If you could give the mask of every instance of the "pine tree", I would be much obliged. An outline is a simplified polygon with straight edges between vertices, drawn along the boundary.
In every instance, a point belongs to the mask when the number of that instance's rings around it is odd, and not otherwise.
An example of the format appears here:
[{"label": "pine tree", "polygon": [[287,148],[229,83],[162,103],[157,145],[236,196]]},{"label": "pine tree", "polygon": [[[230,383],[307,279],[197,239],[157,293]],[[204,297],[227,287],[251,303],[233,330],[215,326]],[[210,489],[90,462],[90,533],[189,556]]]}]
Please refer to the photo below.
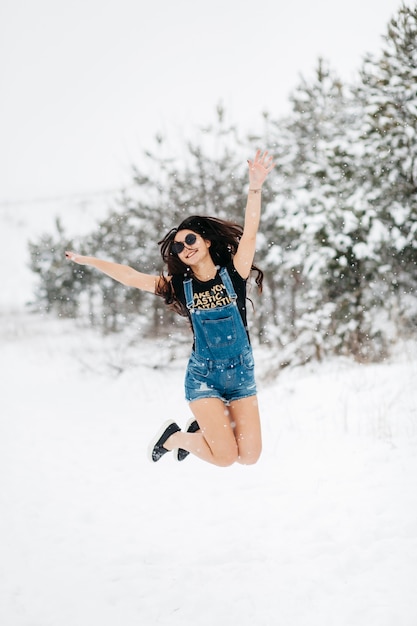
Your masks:
[{"label": "pine tree", "polygon": [[29,241],[30,265],[32,271],[38,275],[39,281],[35,293],[35,300],[30,305],[36,309],[47,312],[53,312],[61,317],[69,318],[78,316],[79,303],[78,299],[83,287],[86,283],[84,270],[80,267],[71,266],[64,261],[65,250],[72,248],[74,242],[66,236],[64,229],[59,219],[55,221],[56,237],[48,233],[42,234],[37,243]]},{"label": "pine tree", "polygon": [[271,225],[274,243],[266,257],[276,264],[276,277],[281,276],[281,285],[286,293],[287,318],[292,326],[284,333],[301,358],[319,356],[330,351],[353,353],[359,359],[365,358],[367,338],[370,334],[369,319],[364,313],[365,302],[369,299],[369,278],[376,270],[377,265],[372,258],[366,268],[363,259],[363,244],[367,241],[368,231],[363,220],[363,208],[356,201],[361,110],[351,91],[323,61],[319,60],[314,79],[310,83],[303,79],[292,96],[293,111],[289,119],[278,121],[276,137],[279,187],[278,199],[267,208],[267,218]]},{"label": "pine tree", "polygon": [[367,57],[363,65],[358,93],[366,112],[362,141],[364,147],[363,162],[363,190],[377,225],[373,230],[373,241],[378,244],[381,262],[381,274],[380,289],[384,294],[385,306],[398,309],[397,318],[402,318],[414,327],[417,319],[414,294],[417,286],[417,45],[417,5],[410,9],[403,4],[398,13],[389,23],[381,54]]}]

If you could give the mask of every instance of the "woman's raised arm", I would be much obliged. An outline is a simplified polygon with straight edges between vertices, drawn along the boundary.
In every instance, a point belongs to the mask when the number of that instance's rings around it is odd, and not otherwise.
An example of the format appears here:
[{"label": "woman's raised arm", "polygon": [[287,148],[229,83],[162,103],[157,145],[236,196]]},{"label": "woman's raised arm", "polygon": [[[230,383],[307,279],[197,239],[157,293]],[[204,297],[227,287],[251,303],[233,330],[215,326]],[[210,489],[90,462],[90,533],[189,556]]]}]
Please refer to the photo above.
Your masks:
[{"label": "woman's raised arm", "polygon": [[274,167],[273,159],[266,150],[263,154],[258,150],[253,161],[248,161],[249,169],[249,188],[246,208],[245,212],[244,229],[237,251],[233,260],[236,269],[243,279],[249,276],[253,262],[256,246],[256,236],[259,226],[261,211],[261,196],[262,186],[265,180]]},{"label": "woman's raised arm", "polygon": [[119,264],[92,257],[80,255],[70,251],[65,252],[66,258],[78,264],[93,267],[117,281],[128,287],[132,287],[154,293],[161,277],[142,273],[126,265]]}]

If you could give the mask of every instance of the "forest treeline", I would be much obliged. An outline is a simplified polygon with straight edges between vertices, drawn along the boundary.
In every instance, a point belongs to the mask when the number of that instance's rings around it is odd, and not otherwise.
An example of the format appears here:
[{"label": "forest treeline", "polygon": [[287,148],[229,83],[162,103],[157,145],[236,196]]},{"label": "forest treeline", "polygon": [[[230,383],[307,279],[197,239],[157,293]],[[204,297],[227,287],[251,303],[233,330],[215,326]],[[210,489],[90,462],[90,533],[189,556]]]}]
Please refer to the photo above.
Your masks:
[{"label": "forest treeline", "polygon": [[346,85],[324,59],[318,60],[311,78],[302,78],[290,97],[290,113],[276,118],[272,112],[260,113],[263,130],[255,136],[242,136],[237,127],[227,121],[227,113],[219,104],[213,124],[197,130],[193,140],[184,139],[182,147],[170,150],[168,138],[160,135],[132,168],[132,185],[115,199],[108,215],[90,235],[70,240],[57,219],[56,230],[30,242],[31,268],[39,277],[34,306],[63,317],[76,317],[107,332],[116,332],[133,323],[143,335],[173,333],[179,322],[155,296],[123,287],[95,271],[65,262],[65,249],[126,263],[143,272],[160,273],[162,266],[157,241],[189,214],[215,215],[242,223],[247,191],[247,160],[257,147],[266,148],[275,156],[276,168],[263,189],[263,213],[255,262],[265,273],[263,294],[258,296],[254,287],[249,294],[254,304],[251,335],[274,350],[280,364],[298,363],[332,354],[351,355],[359,361],[379,360],[388,354],[392,343],[417,331],[417,5],[412,8],[402,5],[387,27],[379,53],[365,57],[355,82]]}]

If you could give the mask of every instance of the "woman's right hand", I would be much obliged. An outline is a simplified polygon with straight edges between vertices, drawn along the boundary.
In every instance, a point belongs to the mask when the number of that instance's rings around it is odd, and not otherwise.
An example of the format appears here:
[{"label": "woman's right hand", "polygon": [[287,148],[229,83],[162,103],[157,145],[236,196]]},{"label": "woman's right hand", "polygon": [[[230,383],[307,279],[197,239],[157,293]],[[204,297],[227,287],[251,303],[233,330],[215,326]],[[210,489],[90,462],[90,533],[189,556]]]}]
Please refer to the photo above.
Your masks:
[{"label": "woman's right hand", "polygon": [[65,253],[65,257],[69,260],[81,265],[85,265],[88,258],[70,251],[66,251]]}]

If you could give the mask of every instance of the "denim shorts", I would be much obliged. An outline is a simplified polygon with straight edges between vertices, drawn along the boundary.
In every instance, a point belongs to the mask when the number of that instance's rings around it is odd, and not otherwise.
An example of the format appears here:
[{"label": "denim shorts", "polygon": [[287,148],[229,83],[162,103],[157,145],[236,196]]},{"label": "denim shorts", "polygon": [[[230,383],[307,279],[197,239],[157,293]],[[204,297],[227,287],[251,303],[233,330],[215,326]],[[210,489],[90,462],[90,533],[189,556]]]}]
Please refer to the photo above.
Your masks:
[{"label": "denim shorts", "polygon": [[203,398],[218,398],[227,403],[240,399],[252,396],[257,394],[254,372],[254,361],[251,347],[247,348],[244,353],[235,358],[223,361],[203,359],[194,353],[190,356],[185,378],[185,393],[188,403]]}]

